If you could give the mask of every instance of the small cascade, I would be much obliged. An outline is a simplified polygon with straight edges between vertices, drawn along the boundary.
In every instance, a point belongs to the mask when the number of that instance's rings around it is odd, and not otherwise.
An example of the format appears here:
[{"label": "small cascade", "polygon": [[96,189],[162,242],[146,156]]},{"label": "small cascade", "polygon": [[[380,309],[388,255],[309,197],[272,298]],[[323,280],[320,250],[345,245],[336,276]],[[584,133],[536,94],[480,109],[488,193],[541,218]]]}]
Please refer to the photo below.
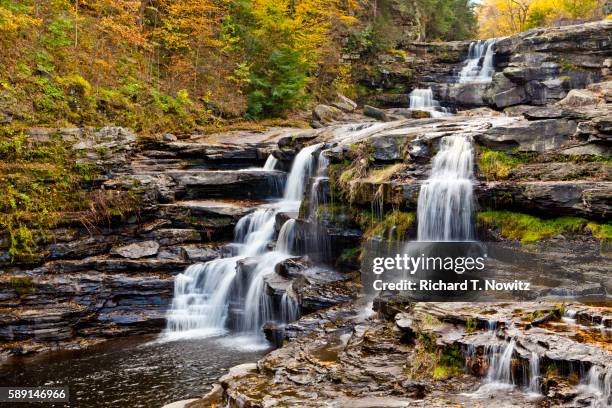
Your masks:
[{"label": "small cascade", "polygon": [[488,39],[473,42],[469,45],[468,58],[464,61],[464,65],[459,74],[459,83],[490,82],[495,71],[493,65],[493,58],[495,54],[494,49],[493,49],[497,39]]},{"label": "small cascade", "polygon": [[492,347],[489,351],[489,364],[490,364],[487,376],[487,381],[492,384],[513,385],[514,383],[512,368],[512,358],[515,347],[515,340],[511,339],[507,344],[502,347]]},{"label": "small cascade", "polygon": [[433,92],[431,88],[424,89],[415,89],[409,94],[410,100],[410,109],[422,110],[430,112],[432,117],[437,117],[450,115],[447,108],[441,107],[438,101],[434,99]]},{"label": "small cascade", "polygon": [[592,395],[592,399],[591,408],[606,408],[612,406],[612,368],[608,367],[607,369],[597,366],[592,366],[589,370],[580,388],[583,393]]},{"label": "small cascade", "polygon": [[317,161],[317,167],[316,176],[313,181],[310,189],[308,215],[309,219],[313,221],[317,221],[319,217],[319,209],[321,205],[327,204],[326,199],[326,195],[323,190],[324,183],[326,183],[329,179],[327,172],[329,164],[329,159],[324,154],[322,150],[319,154]]},{"label": "small cascade", "polygon": [[293,252],[294,245],[296,236],[295,235],[296,219],[289,219],[284,223],[279,232],[276,246],[276,250],[283,253],[290,254]]},{"label": "small cascade", "polygon": [[430,176],[421,187],[418,202],[417,213],[418,217],[418,241],[468,241],[473,239],[473,187],[472,183],[473,165],[473,150],[470,136],[447,136],[441,139],[439,150],[432,162],[432,170]]},{"label": "small cascade", "polygon": [[283,204],[297,211],[298,209],[304,194],[304,188],[308,178],[314,174],[316,161],[314,153],[322,147],[322,143],[306,147],[299,152],[294,161],[291,172],[288,178],[284,193]]},{"label": "small cascade", "polygon": [[529,377],[529,384],[528,391],[531,393],[540,394],[541,390],[540,389],[540,363],[538,354],[532,351],[529,363],[529,368],[530,372]]},{"label": "small cascade", "polygon": [[278,159],[277,159],[272,155],[270,154],[267,159],[263,167],[263,170],[269,170],[267,171],[275,170],[276,167],[278,163]]},{"label": "small cascade", "polygon": [[[235,227],[234,242],[228,245],[227,252],[233,256],[190,266],[175,278],[174,298],[167,319],[167,327],[161,338],[168,339],[216,336],[227,331],[229,309],[230,303],[240,305],[242,309],[233,314],[232,326],[249,335],[261,336],[260,329],[266,321],[276,320],[277,314],[273,299],[265,290],[265,276],[274,273],[275,265],[288,257],[294,240],[295,220],[290,220],[280,232],[276,251],[271,251],[270,246],[274,239],[276,214],[280,211],[298,211],[308,179],[314,173],[317,160],[314,154],[323,144],[303,148],[297,155],[288,178],[284,193],[284,199],[272,204],[263,205],[253,212],[241,218]],[[282,321],[295,315],[296,304],[288,304],[294,299],[285,299],[279,307]],[[240,263],[246,258],[257,257],[255,267],[241,274],[241,279],[236,279]],[[272,169],[277,165],[271,155],[266,162],[265,169]]]},{"label": "small cascade", "polygon": [[294,299],[286,292],[281,296],[280,309],[280,318],[281,322],[285,323],[294,321],[299,318],[299,309],[298,305]]},{"label": "small cascade", "polygon": [[[491,345],[485,347],[485,358],[489,365],[485,382],[477,390],[472,393],[466,393],[464,395],[474,398],[487,398],[491,395],[501,391],[505,391],[513,389],[515,384],[512,366],[512,360],[516,344],[513,338],[509,342],[503,345]],[[475,349],[472,345],[465,354],[468,359],[473,359],[477,353]]]}]

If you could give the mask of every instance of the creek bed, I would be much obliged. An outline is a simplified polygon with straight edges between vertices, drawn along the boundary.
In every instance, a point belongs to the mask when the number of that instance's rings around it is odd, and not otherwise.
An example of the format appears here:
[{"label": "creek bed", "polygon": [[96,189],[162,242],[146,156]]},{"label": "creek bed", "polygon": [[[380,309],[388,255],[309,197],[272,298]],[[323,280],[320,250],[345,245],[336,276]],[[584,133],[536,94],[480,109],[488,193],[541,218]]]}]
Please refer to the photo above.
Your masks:
[{"label": "creek bed", "polygon": [[109,341],[83,350],[49,352],[27,357],[12,357],[0,366],[0,383],[4,386],[32,386],[69,387],[71,404],[15,404],[21,407],[76,407],[80,408],[97,407],[159,407],[172,401],[199,397],[207,393],[212,383],[234,365],[257,361],[267,350],[254,350],[225,347],[226,337],[178,341],[162,343],[151,343],[156,338],[149,336],[140,336]]}]

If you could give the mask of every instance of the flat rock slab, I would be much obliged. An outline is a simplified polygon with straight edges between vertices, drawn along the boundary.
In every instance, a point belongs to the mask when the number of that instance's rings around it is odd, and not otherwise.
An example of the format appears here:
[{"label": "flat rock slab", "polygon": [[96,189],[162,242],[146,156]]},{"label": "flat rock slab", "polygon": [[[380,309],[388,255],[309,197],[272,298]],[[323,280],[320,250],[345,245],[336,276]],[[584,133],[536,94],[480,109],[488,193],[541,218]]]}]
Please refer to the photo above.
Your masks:
[{"label": "flat rock slab", "polygon": [[155,255],[158,253],[160,244],[154,241],[144,241],[131,244],[126,246],[114,248],[111,250],[111,254],[116,256],[120,256],[124,258],[134,259],[138,259]]},{"label": "flat rock slab", "polygon": [[277,197],[282,194],[282,185],[287,173],[276,171],[267,171],[255,169],[254,170],[224,171],[210,171],[196,170],[174,171],[167,173],[179,185],[185,189],[185,199],[218,197],[223,198],[262,198]]},{"label": "flat rock slab", "polygon": [[241,200],[192,200],[188,201],[180,201],[167,206],[174,206],[180,209],[190,210],[192,214],[197,215],[227,216],[239,218],[251,212],[258,203],[253,201]]}]

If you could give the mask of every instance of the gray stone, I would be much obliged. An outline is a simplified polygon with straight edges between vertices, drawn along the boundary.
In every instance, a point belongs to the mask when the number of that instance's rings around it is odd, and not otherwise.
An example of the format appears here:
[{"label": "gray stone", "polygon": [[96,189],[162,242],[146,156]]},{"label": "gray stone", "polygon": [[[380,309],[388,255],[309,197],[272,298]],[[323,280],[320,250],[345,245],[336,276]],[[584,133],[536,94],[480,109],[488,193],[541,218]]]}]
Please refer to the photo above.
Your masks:
[{"label": "gray stone", "polygon": [[386,114],[384,110],[368,105],[365,105],[363,111],[364,116],[368,116],[383,122],[389,121],[389,119]]},{"label": "gray stone", "polygon": [[120,256],[126,258],[132,259],[136,259],[153,256],[157,254],[159,250],[159,243],[152,241],[144,241],[131,244],[126,246],[114,248],[110,251],[112,255]]},{"label": "gray stone", "polygon": [[561,120],[551,119],[549,120],[525,121],[521,121],[506,125],[495,126],[479,134],[475,137],[478,142],[488,147],[510,151],[517,149],[526,152],[544,152],[556,149],[562,146],[574,133],[576,129],[576,122],[569,120],[559,119]]},{"label": "gray stone", "polygon": [[339,120],[342,116],[342,111],[336,107],[320,104],[314,108],[312,113],[313,119],[325,125],[330,124],[337,120]]},{"label": "gray stone", "polygon": [[349,113],[354,111],[357,107],[357,103],[353,101],[345,96],[341,94],[338,94],[336,98],[332,104],[332,106],[337,108],[345,112]]},{"label": "gray stone", "polygon": [[600,103],[602,100],[599,96],[592,92],[588,90],[581,89],[573,89],[569,91],[566,97],[557,103],[558,106],[573,107],[581,107],[587,105],[592,105]]}]

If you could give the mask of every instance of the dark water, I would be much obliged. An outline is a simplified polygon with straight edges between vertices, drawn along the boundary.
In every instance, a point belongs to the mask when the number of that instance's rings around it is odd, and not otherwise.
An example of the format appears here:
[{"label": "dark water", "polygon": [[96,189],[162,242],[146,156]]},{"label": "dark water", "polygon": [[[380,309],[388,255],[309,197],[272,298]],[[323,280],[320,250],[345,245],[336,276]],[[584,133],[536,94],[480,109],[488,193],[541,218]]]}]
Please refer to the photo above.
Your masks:
[{"label": "dark water", "polygon": [[[151,344],[152,337],[140,337],[114,340],[83,350],[44,353],[30,357],[12,358],[0,367],[0,386],[68,386],[70,391],[71,404],[15,404],[16,407],[148,407],[159,407],[169,402],[202,396],[209,391],[212,383],[234,365],[257,361],[266,351],[250,351],[226,346],[227,338],[188,340],[165,343]],[[10,406],[0,403],[1,407]]]}]

